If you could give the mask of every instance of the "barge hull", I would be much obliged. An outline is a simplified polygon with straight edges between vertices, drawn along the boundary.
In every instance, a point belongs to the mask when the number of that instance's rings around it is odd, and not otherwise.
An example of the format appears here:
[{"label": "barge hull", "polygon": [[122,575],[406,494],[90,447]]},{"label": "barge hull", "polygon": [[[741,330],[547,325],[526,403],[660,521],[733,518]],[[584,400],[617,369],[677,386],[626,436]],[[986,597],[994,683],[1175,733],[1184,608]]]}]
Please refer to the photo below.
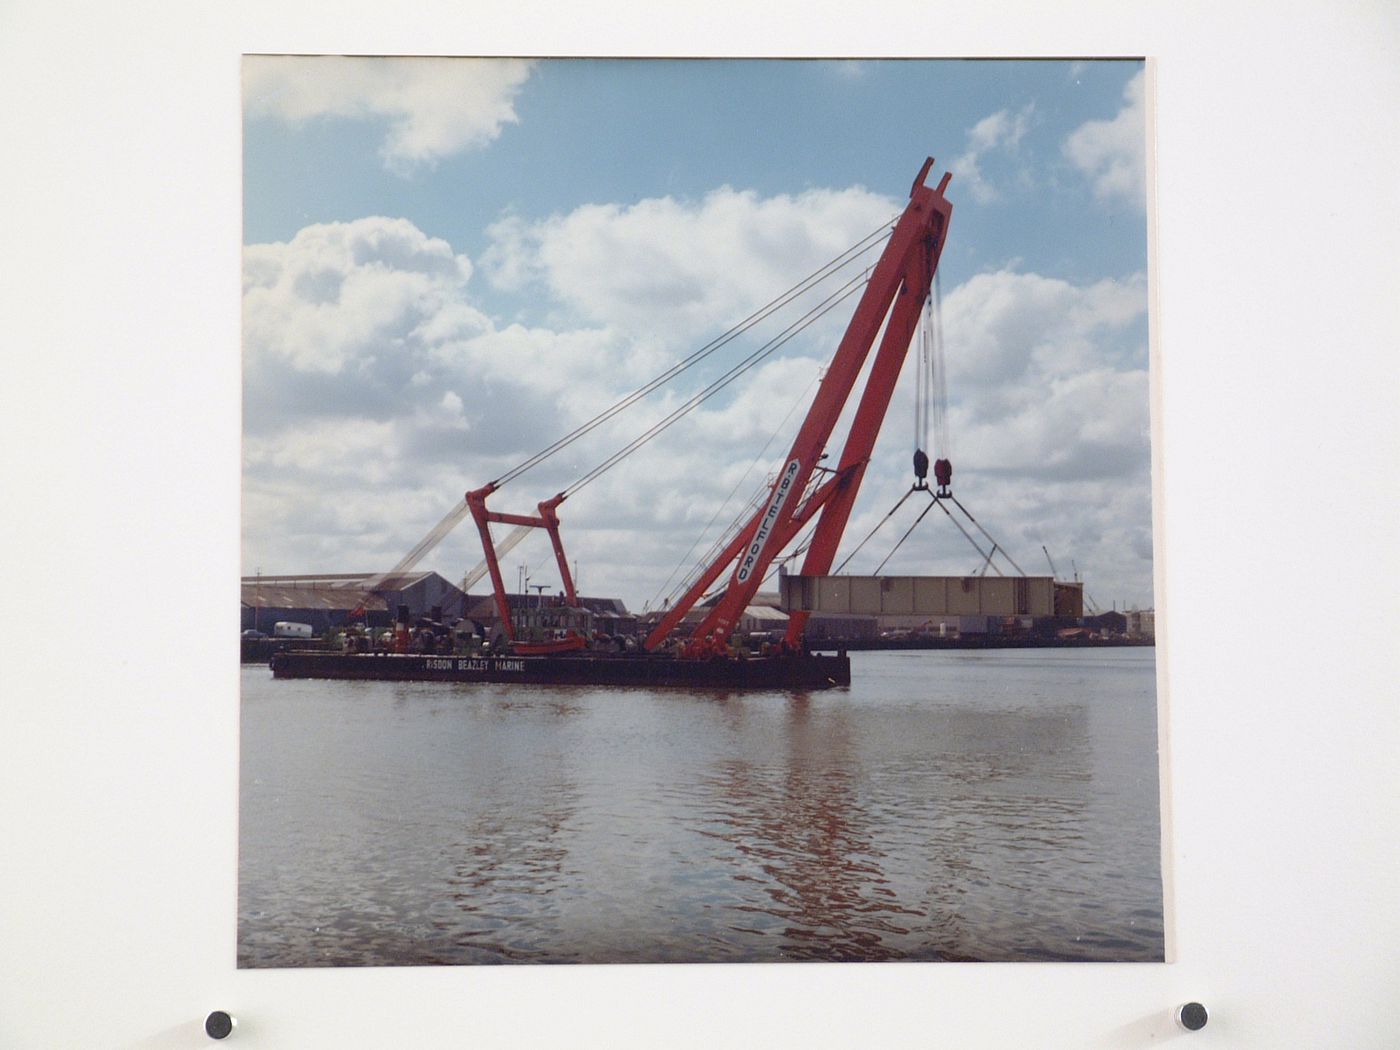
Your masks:
[{"label": "barge hull", "polygon": [[398,654],[344,654],[293,650],[275,654],[270,663],[274,677],[365,680],[418,681],[750,689],[817,690],[850,685],[850,662],[844,651],[834,655],[809,653],[746,659],[684,660],[667,656],[588,654],[541,656],[441,656]]}]

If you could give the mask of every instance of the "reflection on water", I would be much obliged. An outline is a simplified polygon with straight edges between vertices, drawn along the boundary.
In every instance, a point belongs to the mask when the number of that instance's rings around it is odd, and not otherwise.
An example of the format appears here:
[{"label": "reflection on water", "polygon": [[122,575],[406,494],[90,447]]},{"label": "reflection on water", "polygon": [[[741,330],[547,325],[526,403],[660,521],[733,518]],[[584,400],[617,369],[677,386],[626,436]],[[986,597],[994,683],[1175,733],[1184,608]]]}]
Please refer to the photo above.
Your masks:
[{"label": "reflection on water", "polygon": [[244,670],[239,957],[241,966],[384,965],[448,963],[986,959],[1160,960],[1163,951],[1152,651],[1134,650],[855,654],[851,690],[802,695],[421,684],[272,681],[263,669]]}]

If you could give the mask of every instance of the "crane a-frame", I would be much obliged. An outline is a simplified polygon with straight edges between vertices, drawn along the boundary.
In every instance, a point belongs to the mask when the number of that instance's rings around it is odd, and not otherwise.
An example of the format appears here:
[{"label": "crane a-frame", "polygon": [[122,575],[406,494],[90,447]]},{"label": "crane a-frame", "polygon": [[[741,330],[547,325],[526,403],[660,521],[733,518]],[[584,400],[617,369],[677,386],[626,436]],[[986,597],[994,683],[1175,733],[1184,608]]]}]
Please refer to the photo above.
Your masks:
[{"label": "crane a-frame", "polygon": [[[731,573],[727,585],[680,652],[682,656],[701,657],[724,652],[745,608],[750,604],[776,558],[805,526],[816,521],[801,571],[805,576],[828,573],[857,495],[899,375],[931,288],[946,238],[952,207],[943,194],[952,176],[946,172],[935,188],[924,184],[934,162],[930,156],[919,170],[908,199],[870,276],[816,396],[765,501],[661,619],[643,643],[647,650],[657,649],[727,570]],[[478,527],[502,625],[518,653],[544,653],[584,647],[584,638],[574,635],[538,644],[516,638],[490,523],[513,524],[524,529],[543,528],[549,533],[569,606],[578,604],[560,537],[557,509],[572,489],[539,504],[537,516],[499,513],[486,508],[486,500],[502,483],[564,444],[572,435],[496,481],[466,494],[465,501],[435,531],[442,533],[469,512]],[[836,467],[821,466],[833,432],[878,337],[880,342]],[[806,613],[793,613],[783,645],[798,648],[805,627]],[[598,418],[606,418],[638,397],[634,393]],[[812,480],[819,471],[824,479],[814,486]]]},{"label": "crane a-frame", "polygon": [[[927,158],[911,188],[910,198],[878,260],[811,407],[770,490],[768,499],[663,617],[645,641],[646,648],[655,650],[732,565],[729,582],[682,650],[683,655],[702,656],[724,650],[746,606],[752,601],[771,565],[802,528],[816,517],[816,524],[800,573],[820,576],[830,569],[931,286],[946,238],[952,207],[943,194],[952,176],[946,172],[935,188],[923,184],[935,161]],[[884,333],[839,460],[833,470],[818,465],[884,322]],[[794,613],[784,643],[792,648],[801,643],[806,614]],[[809,483],[819,469],[827,477],[809,491]]]}]

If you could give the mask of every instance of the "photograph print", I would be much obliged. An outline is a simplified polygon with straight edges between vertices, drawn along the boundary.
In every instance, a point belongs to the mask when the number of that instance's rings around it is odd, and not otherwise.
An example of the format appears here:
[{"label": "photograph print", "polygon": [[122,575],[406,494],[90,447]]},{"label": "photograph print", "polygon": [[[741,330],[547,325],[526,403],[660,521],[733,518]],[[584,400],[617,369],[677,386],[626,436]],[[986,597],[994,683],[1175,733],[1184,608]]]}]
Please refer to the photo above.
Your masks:
[{"label": "photograph print", "polygon": [[1147,74],[1144,60],[658,60],[243,56],[241,724],[237,963],[243,968],[569,963],[1163,961],[1165,957],[1150,411]]}]

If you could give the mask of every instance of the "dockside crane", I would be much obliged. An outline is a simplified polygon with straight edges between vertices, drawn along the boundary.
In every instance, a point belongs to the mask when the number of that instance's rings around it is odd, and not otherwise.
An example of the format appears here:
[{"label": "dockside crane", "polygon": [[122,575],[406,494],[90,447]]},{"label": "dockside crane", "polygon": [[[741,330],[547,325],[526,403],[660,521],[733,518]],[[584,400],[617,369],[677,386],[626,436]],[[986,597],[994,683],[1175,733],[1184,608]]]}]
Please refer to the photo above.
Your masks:
[{"label": "dockside crane", "polygon": [[[772,562],[815,516],[816,522],[801,572],[819,576],[830,568],[862,480],[945,245],[952,209],[944,194],[952,173],[945,173],[935,189],[924,184],[934,160],[927,158],[912,186],[909,200],[870,278],[820,387],[763,505],[661,620],[645,641],[646,649],[657,649],[724,572],[732,569],[727,586],[684,646],[682,655],[698,657],[724,652],[745,608],[753,599]],[[884,322],[883,336],[836,468],[820,467],[829,440]],[[802,613],[792,615],[784,644],[798,645],[807,619]],[[809,482],[819,469],[825,478],[808,492]]]},{"label": "dockside crane", "polygon": [[[547,531],[559,567],[564,603],[577,607],[578,598],[560,534],[559,506],[570,496],[744,374],[837,305],[859,292],[856,308],[782,466],[753,513],[668,610],[644,642],[645,649],[656,650],[727,572],[727,583],[679,654],[699,659],[725,653],[741,616],[777,559],[802,530],[811,526],[801,573],[816,576],[829,571],[861,485],[907,353],[928,299],[946,240],[952,208],[944,193],[953,175],[946,171],[935,187],[924,184],[935,162],[930,156],[919,170],[902,213],[778,298],[593,418],[488,484],[470,491],[389,574],[405,572],[470,515],[482,540],[484,560],[464,578],[462,590],[489,574],[502,627],[516,653],[550,653],[585,647],[587,640],[574,630],[541,642],[517,637],[499,559],[534,528]],[[884,248],[871,270],[844,283],[787,328],[563,491],[539,503],[534,514],[503,513],[488,508],[486,500],[512,480],[574,442],[766,318],[818,287],[884,240]],[[826,464],[828,443],[874,348],[875,356],[835,467]],[[799,648],[806,621],[805,613],[794,613],[783,646]],[[942,458],[933,465],[941,493],[947,495],[952,465]],[[492,537],[491,524],[511,524],[517,527],[498,545]]]}]

